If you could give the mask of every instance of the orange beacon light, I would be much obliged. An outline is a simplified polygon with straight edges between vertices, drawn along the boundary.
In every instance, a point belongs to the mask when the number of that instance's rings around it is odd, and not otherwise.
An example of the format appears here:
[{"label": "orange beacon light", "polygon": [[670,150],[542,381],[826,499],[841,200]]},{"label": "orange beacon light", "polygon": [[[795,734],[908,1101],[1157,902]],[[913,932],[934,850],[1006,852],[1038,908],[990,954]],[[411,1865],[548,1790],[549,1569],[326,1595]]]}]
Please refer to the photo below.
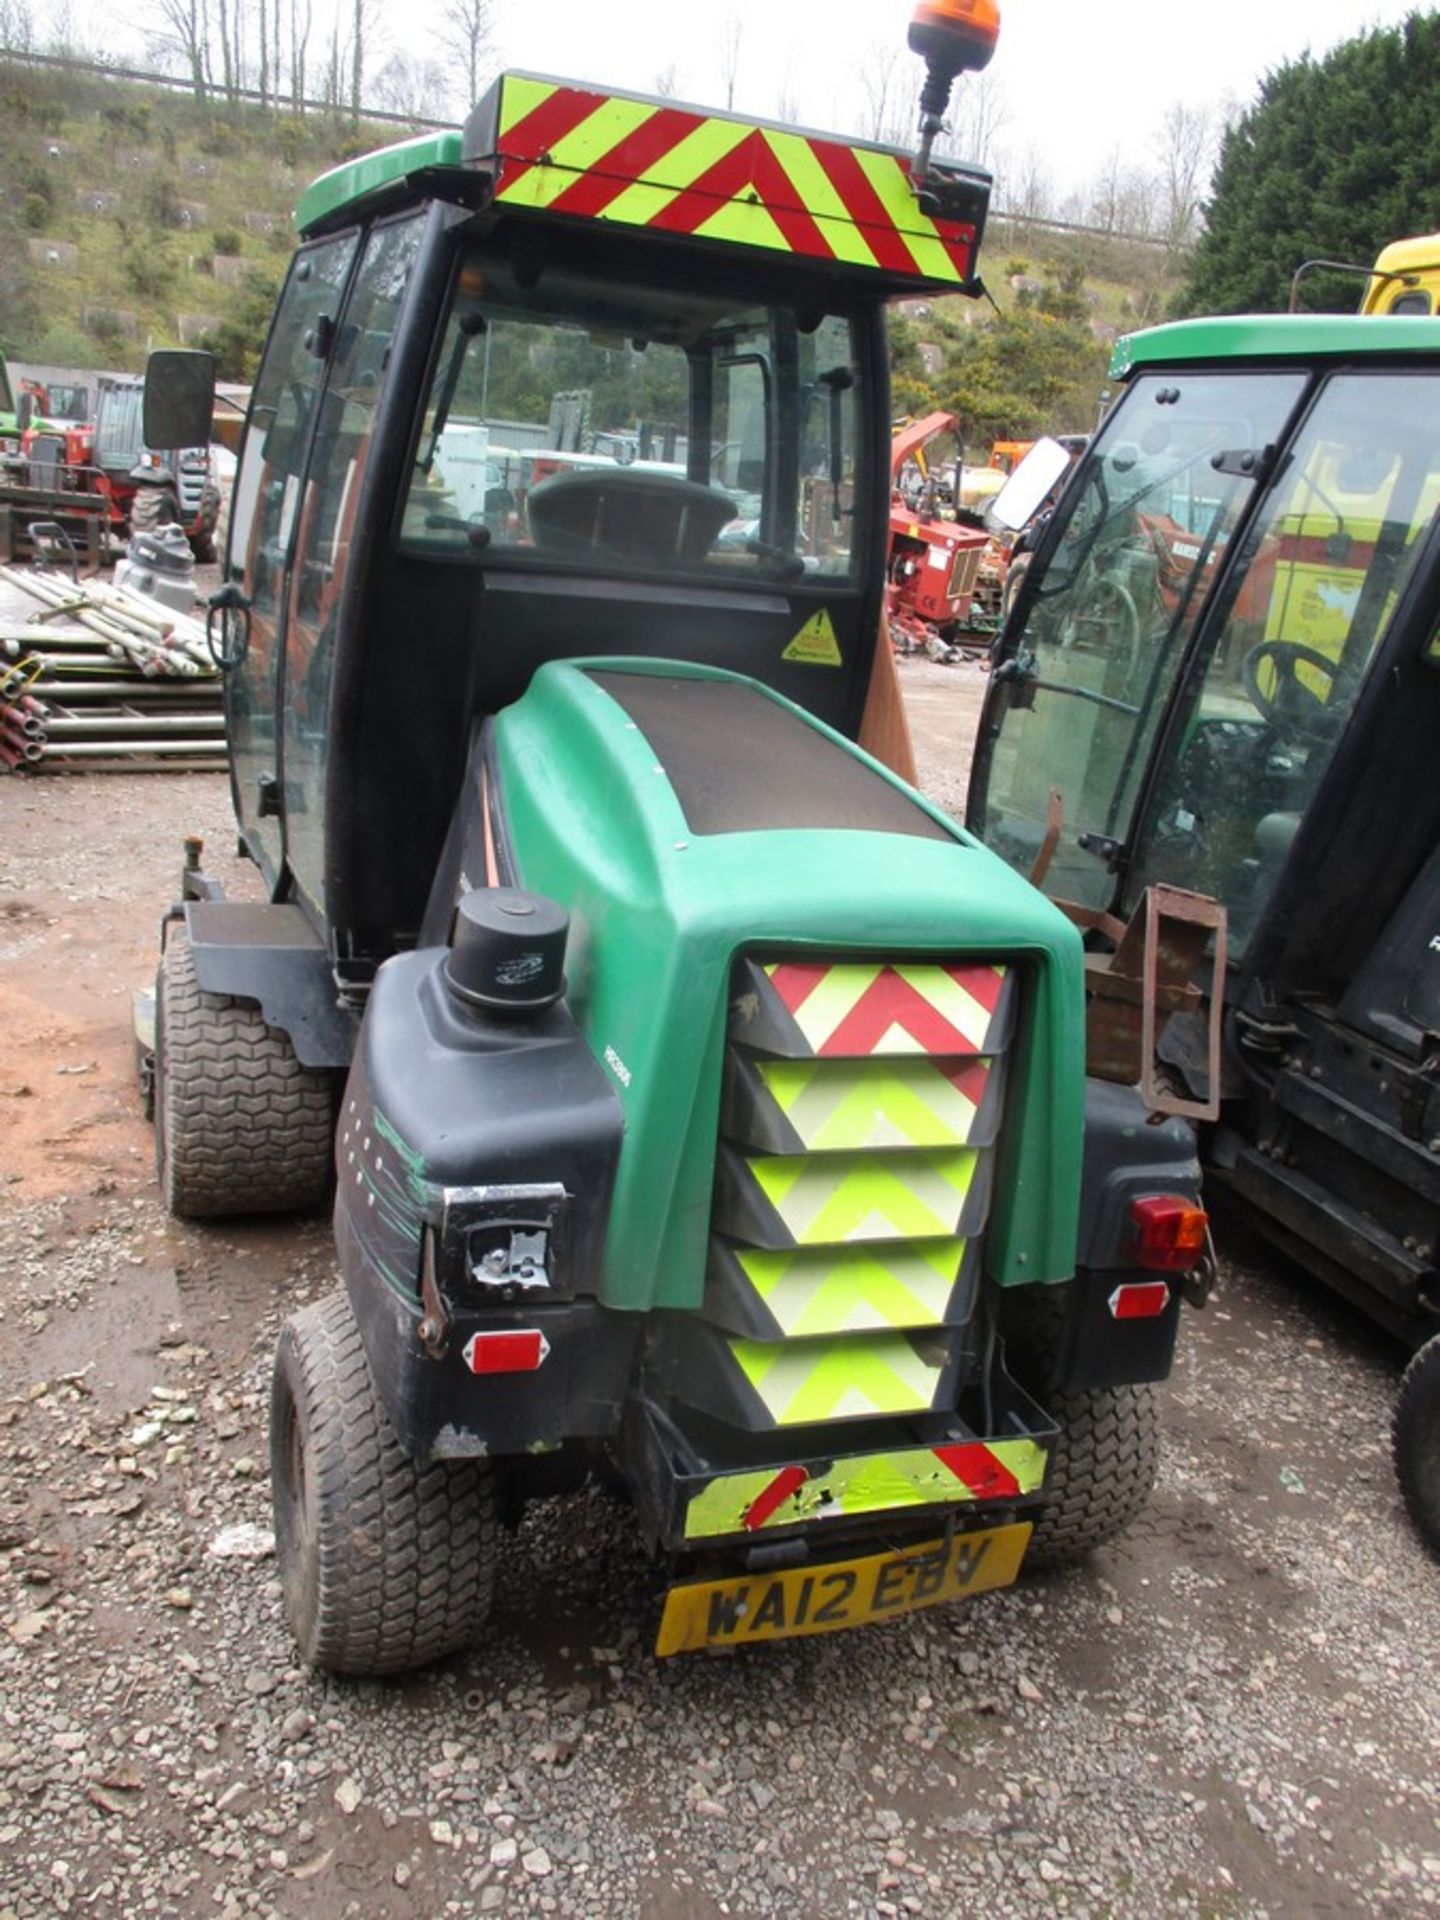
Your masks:
[{"label": "orange beacon light", "polygon": [[923,199],[934,140],[941,131],[954,80],[963,72],[984,70],[993,56],[999,38],[1000,18],[997,0],[918,0],[908,31],[908,47],[926,61],[927,73],[920,100],[920,145],[912,178]]}]

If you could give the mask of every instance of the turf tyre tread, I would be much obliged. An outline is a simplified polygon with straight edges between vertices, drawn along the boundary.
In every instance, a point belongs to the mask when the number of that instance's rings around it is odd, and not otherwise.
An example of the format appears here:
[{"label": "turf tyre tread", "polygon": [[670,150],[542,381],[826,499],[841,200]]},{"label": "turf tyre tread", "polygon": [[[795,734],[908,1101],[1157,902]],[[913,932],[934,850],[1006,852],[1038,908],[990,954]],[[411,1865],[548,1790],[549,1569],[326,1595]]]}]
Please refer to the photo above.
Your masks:
[{"label": "turf tyre tread", "polygon": [[1392,1450],[1396,1473],[1407,1511],[1430,1552],[1440,1559],[1440,1335],[1436,1335],[1418,1350],[1405,1370],[1395,1403],[1392,1426]]},{"label": "turf tyre tread", "polygon": [[166,944],[159,975],[157,999],[157,1162],[165,1203],[171,1212],[184,1219],[302,1210],[318,1203],[327,1191],[333,1157],[334,1091],[331,1074],[301,1066],[287,1034],[267,1026],[258,1008],[246,1001],[205,992],[199,986],[187,930],[175,925]]},{"label": "turf tyre tread", "polygon": [[477,1639],[494,1602],[498,1530],[494,1465],[482,1459],[417,1463],[403,1451],[380,1404],[348,1298],[339,1292],[289,1318],[282,1328],[273,1374],[270,1439],[279,1567],[287,1621],[307,1662],[343,1676],[379,1676],[415,1670],[460,1650]]},{"label": "turf tyre tread", "polygon": [[1026,1559],[1027,1567],[1058,1567],[1078,1562],[1116,1537],[1132,1523],[1149,1500],[1159,1467],[1160,1429],[1158,1397],[1153,1383],[1049,1394],[1046,1404],[1060,1428],[1047,1475],[1045,1504],[1040,1508]]},{"label": "turf tyre tread", "polygon": [[165,486],[145,485],[137,488],[130,510],[130,530],[132,534],[139,532],[153,532],[162,526],[179,522],[178,502],[172,490]]}]

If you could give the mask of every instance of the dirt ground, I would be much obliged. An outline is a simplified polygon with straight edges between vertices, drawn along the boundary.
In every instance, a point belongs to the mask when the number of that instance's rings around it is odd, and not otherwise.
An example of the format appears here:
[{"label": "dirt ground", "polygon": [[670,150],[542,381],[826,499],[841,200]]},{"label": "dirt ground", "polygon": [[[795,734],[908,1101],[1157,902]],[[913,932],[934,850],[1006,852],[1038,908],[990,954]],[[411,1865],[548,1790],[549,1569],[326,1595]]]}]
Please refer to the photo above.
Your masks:
[{"label": "dirt ground", "polygon": [[[491,1638],[471,1655],[400,1685],[338,1685],[300,1667],[284,1630],[266,1541],[265,1402],[275,1331],[284,1312],[334,1284],[327,1222],[185,1228],[161,1214],[133,1084],[130,997],[154,972],[157,919],[175,889],[183,833],[203,833],[209,864],[239,893],[255,875],[238,861],[222,777],[90,776],[0,781],[0,1920],[59,1914],[215,1916],[679,1915],[1408,1914],[1440,1906],[1440,1572],[1407,1529],[1389,1468],[1385,1430],[1400,1357],[1365,1324],[1254,1246],[1230,1237],[1218,1297],[1187,1321],[1166,1401],[1167,1451],[1155,1502],[1132,1534],[1081,1571],[1026,1579],[1014,1591],[855,1634],[660,1666],[648,1651],[665,1574],[642,1556],[624,1510],[598,1497],[534,1512],[510,1544]],[[909,662],[902,670],[927,785],[957,807],[982,674]]]}]

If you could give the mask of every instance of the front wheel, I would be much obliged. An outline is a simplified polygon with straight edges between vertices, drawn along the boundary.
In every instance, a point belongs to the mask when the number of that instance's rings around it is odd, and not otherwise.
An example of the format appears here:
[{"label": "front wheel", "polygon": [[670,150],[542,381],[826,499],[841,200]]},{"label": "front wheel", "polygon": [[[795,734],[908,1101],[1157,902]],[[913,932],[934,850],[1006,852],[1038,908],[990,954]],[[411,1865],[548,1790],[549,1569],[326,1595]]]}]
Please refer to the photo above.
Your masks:
[{"label": "front wheel", "polygon": [[278,1563],[286,1618],[305,1660],[337,1675],[376,1676],[414,1670],[461,1649],[477,1638],[490,1612],[494,1592],[498,1534],[494,1465],[484,1459],[417,1463],[403,1451],[381,1406],[348,1298],[340,1292],[290,1317],[281,1330],[272,1383],[270,1449]]},{"label": "front wheel", "polygon": [[1045,1402],[1060,1426],[1045,1485],[1045,1503],[1039,1512],[1026,1561],[1027,1566],[1056,1568],[1082,1559],[1126,1529],[1147,1504],[1158,1472],[1160,1440],[1158,1400],[1155,1387],[1149,1383],[1053,1394]]},{"label": "front wheel", "polygon": [[1392,1432],[1393,1456],[1403,1498],[1414,1524],[1430,1551],[1440,1559],[1440,1335],[1434,1336],[1416,1353],[1404,1374],[1395,1407]]}]

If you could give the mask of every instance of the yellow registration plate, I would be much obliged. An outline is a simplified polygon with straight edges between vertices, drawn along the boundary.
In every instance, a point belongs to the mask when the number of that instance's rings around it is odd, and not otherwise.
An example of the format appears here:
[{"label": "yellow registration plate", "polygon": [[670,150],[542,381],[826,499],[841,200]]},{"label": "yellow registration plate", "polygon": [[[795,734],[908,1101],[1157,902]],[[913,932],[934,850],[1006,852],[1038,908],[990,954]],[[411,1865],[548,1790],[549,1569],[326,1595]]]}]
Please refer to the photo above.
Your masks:
[{"label": "yellow registration plate", "polygon": [[986,1531],[957,1534],[950,1543],[930,1541],[903,1551],[764,1574],[746,1575],[673,1588],[667,1595],[656,1646],[657,1656],[834,1631],[898,1616],[975,1593],[1006,1587],[1016,1579],[1033,1528],[1025,1521]]}]

